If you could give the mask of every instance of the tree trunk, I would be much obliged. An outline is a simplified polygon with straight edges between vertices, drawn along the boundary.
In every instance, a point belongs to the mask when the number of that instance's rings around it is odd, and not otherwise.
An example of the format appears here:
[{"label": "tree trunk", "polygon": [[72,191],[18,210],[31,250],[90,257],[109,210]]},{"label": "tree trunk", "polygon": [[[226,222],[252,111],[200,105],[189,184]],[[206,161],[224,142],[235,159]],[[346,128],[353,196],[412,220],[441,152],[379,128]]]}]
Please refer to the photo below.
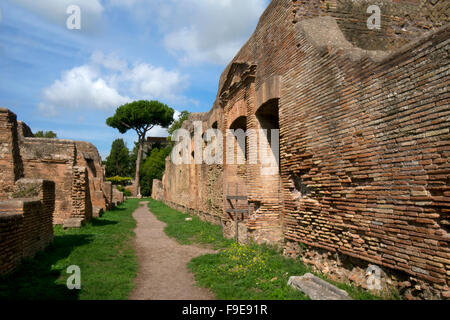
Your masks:
[{"label": "tree trunk", "polygon": [[139,149],[137,157],[136,166],[136,174],[134,188],[134,196],[137,197],[141,197],[140,190],[140,170],[142,155],[143,147],[144,143],[143,139],[139,139]]}]

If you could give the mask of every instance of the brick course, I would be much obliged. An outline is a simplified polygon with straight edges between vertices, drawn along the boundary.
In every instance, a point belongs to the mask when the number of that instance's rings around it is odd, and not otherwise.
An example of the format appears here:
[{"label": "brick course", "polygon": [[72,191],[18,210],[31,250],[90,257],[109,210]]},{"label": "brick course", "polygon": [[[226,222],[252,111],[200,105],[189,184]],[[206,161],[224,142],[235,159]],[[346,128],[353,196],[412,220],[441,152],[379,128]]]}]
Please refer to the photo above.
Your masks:
[{"label": "brick course", "polygon": [[53,240],[53,226],[52,221],[54,208],[55,192],[55,186],[54,182],[41,180],[22,179],[18,181],[19,190],[16,194],[18,196],[32,196],[32,198],[24,198],[4,201],[0,203],[0,275],[4,275],[13,271],[20,263],[23,258],[33,258],[36,253],[46,248]]},{"label": "brick course", "polygon": [[[238,194],[249,196],[250,213],[244,220],[247,238],[259,242],[286,243],[286,255],[294,255],[291,243],[299,243],[352,257],[425,280],[441,291],[448,290],[450,277],[449,216],[450,195],[449,130],[450,126],[449,63],[450,31],[448,1],[380,1],[383,15],[382,31],[367,31],[366,22],[369,15],[365,13],[367,1],[300,1],[274,0],[264,12],[254,33],[222,74],[216,101],[209,113],[194,115],[182,126],[193,132],[192,121],[201,120],[205,131],[215,123],[222,133],[235,126],[253,129],[280,127],[280,174],[261,175],[262,164],[210,166],[206,165],[175,165],[168,159],[163,180],[164,200],[173,207],[181,207],[194,214],[217,216],[224,227],[225,235],[233,237],[235,219],[225,212],[229,205],[225,196],[234,194],[238,184]],[[257,151],[250,145],[246,152],[250,156]],[[224,160],[228,143],[224,136]],[[277,110],[275,116],[266,110]]]}]

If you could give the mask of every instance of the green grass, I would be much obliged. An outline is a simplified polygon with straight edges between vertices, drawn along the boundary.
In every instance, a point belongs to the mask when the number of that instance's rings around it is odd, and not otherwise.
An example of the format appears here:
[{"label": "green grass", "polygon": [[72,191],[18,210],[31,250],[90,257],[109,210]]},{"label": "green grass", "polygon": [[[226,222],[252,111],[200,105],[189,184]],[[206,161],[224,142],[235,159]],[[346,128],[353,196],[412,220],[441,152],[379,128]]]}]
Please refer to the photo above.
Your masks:
[{"label": "green grass", "polygon": [[352,298],[358,300],[374,300],[380,298],[364,290],[353,286],[349,284],[337,283],[327,280],[326,276],[315,273],[299,260],[289,259],[283,256],[280,249],[272,246],[252,244],[248,245],[240,245],[224,238],[221,227],[212,225],[194,217],[192,222],[184,221],[189,215],[178,212],[160,202],[150,199],[149,207],[158,219],[168,224],[165,230],[167,235],[174,238],[181,244],[189,244],[210,245],[217,249],[223,249],[217,254],[210,254],[195,258],[188,265],[195,275],[196,281],[200,286],[211,289],[216,295],[218,299],[225,300],[308,300],[307,296],[300,292],[291,288],[287,284],[290,276],[301,276],[309,272],[313,273],[347,291]]},{"label": "green grass", "polygon": [[180,244],[187,245],[194,244],[194,243],[215,249],[227,248],[234,241],[223,238],[223,235],[221,226],[214,225],[210,223],[201,221],[198,217],[193,217],[192,221],[186,223],[185,219],[191,217],[187,214],[184,214],[171,208],[160,202],[150,199],[145,199],[145,201],[150,201],[148,205],[151,212],[161,221],[166,223],[165,233],[169,236],[176,239]]},{"label": "green grass", "polygon": [[[82,228],[64,231],[61,227],[55,227],[55,236],[53,244],[43,252],[39,253],[34,259],[24,261],[17,271],[9,276],[0,279],[0,299],[27,300],[114,300],[127,299],[129,294],[134,287],[134,282],[138,269],[138,262],[133,248],[134,230],[136,223],[132,216],[132,212],[139,206],[139,200],[132,199],[113,210],[106,212],[102,218],[93,220]],[[68,290],[66,284],[67,280],[70,275],[65,272],[70,265],[78,265],[81,269],[81,290]]]}]

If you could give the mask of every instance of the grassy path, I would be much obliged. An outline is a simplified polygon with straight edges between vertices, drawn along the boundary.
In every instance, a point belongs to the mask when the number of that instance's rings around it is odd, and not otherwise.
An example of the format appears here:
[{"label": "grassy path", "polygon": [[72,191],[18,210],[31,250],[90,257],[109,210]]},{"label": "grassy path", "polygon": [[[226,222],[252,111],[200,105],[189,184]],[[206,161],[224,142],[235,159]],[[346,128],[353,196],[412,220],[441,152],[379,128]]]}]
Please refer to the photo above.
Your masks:
[{"label": "grassy path", "polygon": [[[165,230],[166,234],[174,238],[181,244],[198,244],[208,247],[222,250],[217,254],[211,254],[198,257],[193,259],[188,266],[194,273],[199,285],[210,289],[215,293],[218,299],[229,300],[305,300],[309,298],[303,294],[289,287],[287,283],[290,276],[300,276],[312,271],[299,260],[293,260],[284,257],[278,248],[253,244],[249,245],[240,245],[224,238],[222,234],[222,228],[202,221],[195,216],[191,222],[184,221],[189,216],[172,209],[160,202],[153,200],[149,200],[149,207],[159,220],[167,223]],[[347,291],[353,299],[360,299],[369,300],[378,298],[367,292],[347,284],[333,283],[342,289]],[[321,277],[326,280],[326,276],[315,274]]]},{"label": "grassy path", "polygon": [[166,224],[158,220],[149,210],[146,203],[143,202],[141,207],[132,214],[137,222],[136,235],[136,251],[139,262],[139,272],[135,281],[136,285],[129,299],[138,300],[214,300],[215,296],[209,289],[197,287],[194,276],[187,267],[188,262],[195,257],[211,253],[215,251],[190,245],[182,245],[173,239],[167,236],[163,231]]},{"label": "grassy path", "polygon": [[[138,207],[139,201],[132,199],[113,210],[105,213],[102,218],[93,220],[81,229],[74,229],[65,231],[60,227],[55,227],[55,238],[53,244],[45,251],[38,254],[35,259],[24,262],[14,274],[0,280],[0,299],[27,300],[77,300],[126,299],[134,286],[133,281],[137,274],[138,268],[137,258],[133,249],[134,230],[136,223],[132,216],[133,211]],[[68,290],[66,284],[67,280],[70,275],[65,272],[70,265],[78,265],[81,270],[81,290]]]}]

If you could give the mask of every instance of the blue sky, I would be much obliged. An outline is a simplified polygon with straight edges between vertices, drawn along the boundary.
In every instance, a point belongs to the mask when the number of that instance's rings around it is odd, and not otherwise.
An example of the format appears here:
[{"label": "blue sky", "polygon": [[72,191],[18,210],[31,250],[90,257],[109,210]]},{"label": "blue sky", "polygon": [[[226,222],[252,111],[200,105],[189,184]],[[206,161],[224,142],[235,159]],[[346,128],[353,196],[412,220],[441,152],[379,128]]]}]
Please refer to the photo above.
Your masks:
[{"label": "blue sky", "polygon": [[[130,148],[136,136],[131,132],[123,135],[105,125],[105,119],[113,114],[116,108],[125,102],[142,99],[157,99],[180,111],[201,112],[210,110],[216,96],[219,77],[224,68],[252,33],[261,14],[270,0],[50,0],[3,0],[0,4],[0,105],[10,109],[35,132],[41,130],[51,130],[56,132],[59,138],[89,141],[95,144],[104,158],[108,155],[112,141],[117,138],[124,138]],[[69,16],[66,12],[69,5],[78,5],[81,11],[81,30],[69,30],[65,24]],[[150,135],[161,136],[166,134],[162,128],[156,128]]]}]

